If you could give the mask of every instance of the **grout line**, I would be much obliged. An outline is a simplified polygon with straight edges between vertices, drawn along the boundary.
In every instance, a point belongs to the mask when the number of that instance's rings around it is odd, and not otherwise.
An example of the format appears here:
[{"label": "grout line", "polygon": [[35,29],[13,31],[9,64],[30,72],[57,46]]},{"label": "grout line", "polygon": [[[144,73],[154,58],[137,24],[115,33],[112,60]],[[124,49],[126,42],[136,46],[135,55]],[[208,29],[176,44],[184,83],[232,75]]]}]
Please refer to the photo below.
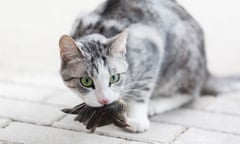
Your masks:
[{"label": "grout line", "polygon": [[[171,139],[171,143],[173,142],[183,134],[189,129],[192,128],[196,128],[202,130],[211,132],[215,132],[225,134],[237,136],[240,136],[240,134],[238,133],[234,133],[221,131],[209,129],[201,128],[202,127],[190,126],[190,127],[186,125],[182,125],[174,123],[164,122],[154,121],[152,122],[156,122],[164,124],[179,126],[183,126],[187,127],[185,128],[172,140]],[[127,140],[141,142],[145,142],[150,144],[159,143],[165,143],[165,142],[149,140],[140,139],[136,138],[130,138],[123,136],[119,136],[108,134],[110,133],[98,132],[97,131],[93,134],[99,135],[122,139]],[[61,127],[57,127],[52,125],[41,124],[37,123],[24,121],[14,119],[10,119],[13,121],[9,121],[7,126],[6,127],[11,123],[14,122],[18,122],[22,123],[35,125],[40,126],[48,127],[58,129],[66,130],[70,131],[79,132],[88,133],[84,130],[78,130],[70,128]]]},{"label": "grout line", "polygon": [[4,99],[9,100],[18,101],[32,103],[44,105],[55,107],[69,107],[69,105],[60,104],[56,104],[48,102],[47,101],[48,99],[54,97],[53,93],[54,94],[59,93],[55,91],[55,92],[52,93],[47,96],[46,96],[41,100],[40,101],[34,100],[24,99],[12,97],[4,96],[5,95],[0,95],[0,99]]},{"label": "grout line", "polygon": [[17,142],[12,142],[4,140],[1,140],[0,138],[0,142],[2,142],[4,144],[23,144],[25,143]]},{"label": "grout line", "polygon": [[[95,131],[97,132],[92,133],[96,135],[108,137],[121,139],[125,140],[138,142],[142,142],[150,144],[157,144],[155,143],[163,144],[163,142],[159,141],[148,140],[147,138],[147,140],[135,138],[130,138],[122,136],[111,135],[110,133],[110,135],[103,132],[99,132]],[[36,123],[32,122],[24,121],[13,119],[11,119],[11,122],[16,122],[20,123],[29,124],[33,125],[46,127],[53,128],[61,130],[65,130],[69,131],[78,132],[90,134],[85,130],[79,130],[67,128],[59,127],[57,127],[49,125]]]},{"label": "grout line", "polygon": [[[11,100],[18,100],[23,102],[34,103],[44,105],[51,106],[55,108],[60,107],[57,105],[53,104],[39,103],[35,101],[27,100],[18,99],[5,97],[0,97],[3,98]],[[240,136],[240,134],[239,133],[235,133],[223,131],[215,130],[211,129],[203,128],[196,126],[189,126],[192,127],[204,130],[210,131],[223,133],[228,134],[239,136]],[[188,125],[184,125],[176,123],[169,123],[164,121],[152,120],[154,122],[167,124],[181,126],[187,126],[188,128]],[[55,122],[61,120],[63,118],[64,118],[65,115],[62,115],[62,116],[56,119],[56,121],[54,121],[50,124],[39,124],[45,126],[49,126],[51,127],[54,123]],[[11,118],[9,119],[13,119],[15,121],[23,122],[33,124],[35,124],[40,125],[34,122],[27,122]],[[192,109],[193,110],[205,112],[216,114],[220,114],[218,113],[211,112],[207,111],[204,111],[200,110]],[[229,115],[232,116],[236,116],[234,115]],[[186,109],[185,107],[184,109]]]},{"label": "grout line", "polygon": [[34,88],[46,88],[58,90],[65,90],[63,88],[55,86],[51,86],[42,84],[37,84],[26,82],[17,82],[13,80],[0,79],[0,83],[4,83],[2,84],[6,83],[6,84],[21,85],[26,86]]},{"label": "grout line", "polygon": [[227,112],[223,112],[214,110],[203,109],[193,108],[180,108],[182,109],[195,110],[196,111],[205,112],[213,114],[224,115],[233,116],[240,117],[240,114]]},{"label": "grout line", "polygon": [[118,138],[130,141],[142,142],[150,144],[156,144],[156,143],[160,144],[164,144],[164,142],[160,141],[145,139],[134,138],[130,137],[131,138],[121,135],[113,135],[109,133],[106,133],[102,131],[96,131],[95,133],[99,135],[104,136],[115,138]]},{"label": "grout line", "polygon": [[218,130],[211,129],[205,128],[200,127],[192,125],[181,124],[172,122],[161,121],[157,120],[151,120],[151,121],[159,123],[172,125],[186,127],[190,129],[191,128],[195,128],[206,131],[213,132],[221,133],[226,134],[237,136],[240,136],[240,133],[229,132]]},{"label": "grout line", "polygon": [[1,128],[7,128],[12,122],[11,118],[10,120],[9,118],[6,122],[1,125]]},{"label": "grout line", "polygon": [[189,128],[185,128],[187,127],[183,128],[181,132],[176,135],[174,139],[169,143],[174,144],[176,140],[180,137],[185,133],[186,133],[186,130],[187,132]]},{"label": "grout line", "polygon": [[3,128],[7,128],[12,122],[17,122],[29,124],[35,125],[44,126],[50,127],[51,125],[50,124],[46,124],[35,122],[21,120],[9,117],[4,117],[0,116],[0,118],[5,118],[10,119],[9,123]]},{"label": "grout line", "polygon": [[55,126],[53,126],[54,124],[54,123],[58,122],[64,119],[67,115],[68,114],[64,114],[62,115],[54,120],[55,121],[51,122],[50,126],[53,127]]},{"label": "grout line", "polygon": [[37,104],[49,106],[57,108],[55,107],[61,107],[64,105],[59,105],[55,104],[47,103],[40,101],[29,100],[25,99],[15,98],[4,96],[0,95],[0,99],[4,99],[8,100],[17,101],[29,103]]},{"label": "grout line", "polygon": [[[157,141],[146,139],[132,138],[131,136],[130,138],[122,135],[117,135],[106,133],[102,131],[98,131],[96,130],[93,134],[101,136],[104,136],[113,138],[117,138],[125,140],[138,142],[142,142],[150,144],[157,144],[155,143],[161,144],[165,144],[165,143],[161,141]],[[88,134],[92,134],[91,132],[85,129],[79,129],[64,127],[65,126],[61,127],[60,127],[53,125],[52,127],[54,128],[66,130],[77,132],[87,133]]]}]

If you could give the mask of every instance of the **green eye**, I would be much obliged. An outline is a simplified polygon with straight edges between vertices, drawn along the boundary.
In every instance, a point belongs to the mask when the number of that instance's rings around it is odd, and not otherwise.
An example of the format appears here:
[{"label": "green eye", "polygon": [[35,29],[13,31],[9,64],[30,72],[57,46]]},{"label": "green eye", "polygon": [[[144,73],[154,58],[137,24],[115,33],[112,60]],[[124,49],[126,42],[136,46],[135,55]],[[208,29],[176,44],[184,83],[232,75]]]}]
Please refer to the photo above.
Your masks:
[{"label": "green eye", "polygon": [[88,88],[91,87],[93,87],[93,80],[89,77],[85,76],[87,77],[81,77],[80,80],[81,85]]},{"label": "green eye", "polygon": [[112,75],[110,78],[110,84],[113,84],[119,81],[120,79],[120,74],[114,74],[116,75]]}]

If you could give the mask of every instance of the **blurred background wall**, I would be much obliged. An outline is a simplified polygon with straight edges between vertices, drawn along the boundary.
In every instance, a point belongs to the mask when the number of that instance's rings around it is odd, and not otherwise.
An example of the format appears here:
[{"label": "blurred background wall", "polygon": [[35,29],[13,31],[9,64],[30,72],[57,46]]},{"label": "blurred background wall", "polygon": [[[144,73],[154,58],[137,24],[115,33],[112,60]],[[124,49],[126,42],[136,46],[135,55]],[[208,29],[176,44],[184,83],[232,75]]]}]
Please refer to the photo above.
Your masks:
[{"label": "blurred background wall", "polygon": [[[14,73],[49,73],[53,74],[58,73],[60,62],[59,55],[58,40],[61,35],[69,32],[76,17],[80,14],[87,13],[96,7],[96,6],[104,0],[40,0],[36,1],[30,0],[9,0],[0,2],[0,74],[2,78],[11,76]],[[240,11],[239,7],[240,1],[236,0],[178,0],[195,18],[203,27],[206,33],[206,47],[209,67],[212,72],[219,75],[234,74],[240,73]]]}]

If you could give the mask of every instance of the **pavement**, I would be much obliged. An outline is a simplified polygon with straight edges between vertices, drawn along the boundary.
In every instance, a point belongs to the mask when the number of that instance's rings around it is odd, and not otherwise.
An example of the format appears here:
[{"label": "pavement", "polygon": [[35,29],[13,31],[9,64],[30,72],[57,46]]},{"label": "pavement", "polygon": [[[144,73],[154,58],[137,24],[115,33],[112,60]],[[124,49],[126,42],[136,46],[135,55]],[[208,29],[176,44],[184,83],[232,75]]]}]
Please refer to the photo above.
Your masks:
[{"label": "pavement", "polygon": [[[103,0],[95,0],[81,1],[77,0],[61,1],[55,0],[49,1],[45,0],[39,1],[24,0],[20,1],[14,0],[9,0],[0,4],[0,15],[1,19],[0,34],[0,144],[63,144],[70,143],[75,144],[79,143],[88,144],[197,144],[240,144],[240,92],[233,92],[221,95],[216,97],[212,96],[205,96],[200,98],[193,103],[175,110],[161,114],[151,118],[151,127],[146,133],[129,133],[110,125],[103,127],[97,129],[95,133],[90,133],[80,124],[73,121],[73,117],[65,114],[60,111],[62,108],[71,107],[81,102],[81,100],[67,89],[63,84],[58,72],[60,63],[59,57],[58,40],[61,35],[69,32],[72,24],[77,15],[85,13],[91,10]],[[230,2],[226,0],[220,1],[214,0],[210,1],[204,0],[177,0],[181,3],[191,12],[201,24],[206,32],[206,36],[207,56],[209,61],[208,65],[211,72],[218,75],[227,75],[240,74],[239,40],[240,32],[239,24],[240,24],[238,2],[233,0]]]},{"label": "pavement", "polygon": [[71,107],[82,102],[79,98],[70,92],[63,84],[59,76],[50,74],[19,73],[7,78],[0,78],[0,144],[64,144],[68,143],[101,144],[145,144],[149,143],[170,144],[231,144],[240,144],[240,92],[224,94],[217,97],[211,96],[204,96],[197,100],[193,103],[175,110],[161,114],[151,118],[151,127],[147,132],[134,134],[126,132],[112,125],[98,128],[95,133],[89,133],[82,124],[73,121],[74,117],[63,113],[59,110],[66,107]]}]

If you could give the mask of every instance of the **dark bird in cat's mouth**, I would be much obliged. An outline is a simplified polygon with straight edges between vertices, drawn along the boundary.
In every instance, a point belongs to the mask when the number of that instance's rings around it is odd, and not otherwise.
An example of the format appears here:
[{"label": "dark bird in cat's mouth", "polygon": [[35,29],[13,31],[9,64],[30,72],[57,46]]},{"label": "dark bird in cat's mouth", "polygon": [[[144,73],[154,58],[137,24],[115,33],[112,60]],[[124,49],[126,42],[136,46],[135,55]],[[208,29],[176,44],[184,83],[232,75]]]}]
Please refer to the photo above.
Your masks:
[{"label": "dark bird in cat's mouth", "polygon": [[89,106],[84,103],[78,105],[72,108],[66,108],[62,110],[65,113],[70,114],[74,114],[78,116],[74,119],[74,120],[84,124],[84,126],[85,124],[87,129],[91,130],[91,132],[94,132],[97,127],[99,127],[111,124],[113,123],[115,125],[121,128],[124,128],[130,126],[127,124],[126,117],[126,113],[127,105],[123,100],[120,100],[116,101],[111,104],[101,107],[91,107]]}]

